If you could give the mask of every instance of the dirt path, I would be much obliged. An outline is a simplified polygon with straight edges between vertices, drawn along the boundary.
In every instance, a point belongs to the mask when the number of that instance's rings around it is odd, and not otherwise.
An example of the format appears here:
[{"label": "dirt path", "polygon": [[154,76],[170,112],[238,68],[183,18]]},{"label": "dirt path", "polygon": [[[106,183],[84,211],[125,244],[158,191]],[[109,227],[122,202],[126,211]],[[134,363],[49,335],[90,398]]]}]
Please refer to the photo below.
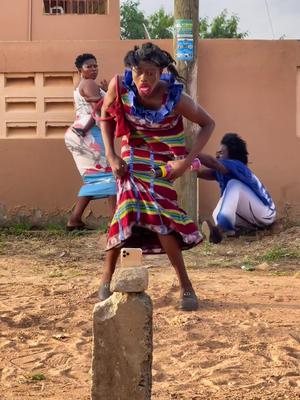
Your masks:
[{"label": "dirt path", "polygon": [[[154,304],[154,333],[153,400],[179,399],[184,400],[255,400],[300,399],[300,327],[299,323],[300,301],[300,228],[293,228],[276,235],[249,237],[228,241],[220,246],[203,245],[185,254],[191,277],[201,301],[200,311],[192,313],[177,312],[178,288],[173,271],[165,257],[144,258],[150,273],[150,293]],[[0,398],[4,400],[28,400],[33,398],[55,400],[89,400],[92,333],[91,315],[97,296],[98,279],[105,237],[101,236],[99,249],[99,236],[95,233],[83,236],[71,236],[46,233],[32,233],[19,236],[2,235],[0,245]],[[256,268],[253,272],[241,269],[242,264],[247,269]]]}]

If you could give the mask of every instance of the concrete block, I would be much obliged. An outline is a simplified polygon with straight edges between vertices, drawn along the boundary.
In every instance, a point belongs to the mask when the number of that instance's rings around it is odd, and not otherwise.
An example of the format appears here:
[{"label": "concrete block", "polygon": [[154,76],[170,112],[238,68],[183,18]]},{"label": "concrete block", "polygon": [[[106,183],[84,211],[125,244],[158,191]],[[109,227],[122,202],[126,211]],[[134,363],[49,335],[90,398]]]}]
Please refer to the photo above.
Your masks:
[{"label": "concrete block", "polygon": [[111,297],[104,301],[95,305],[93,316],[93,331],[94,335],[92,369],[92,381],[91,400],[151,400],[152,372],[152,353],[153,349],[152,338],[152,303],[150,297],[144,293],[132,294],[113,293]]},{"label": "concrete block", "polygon": [[121,268],[117,269],[113,275],[112,280],[110,286],[110,290],[113,292],[132,293],[136,293],[145,291],[148,287],[148,270],[144,267],[132,267],[128,268]]}]

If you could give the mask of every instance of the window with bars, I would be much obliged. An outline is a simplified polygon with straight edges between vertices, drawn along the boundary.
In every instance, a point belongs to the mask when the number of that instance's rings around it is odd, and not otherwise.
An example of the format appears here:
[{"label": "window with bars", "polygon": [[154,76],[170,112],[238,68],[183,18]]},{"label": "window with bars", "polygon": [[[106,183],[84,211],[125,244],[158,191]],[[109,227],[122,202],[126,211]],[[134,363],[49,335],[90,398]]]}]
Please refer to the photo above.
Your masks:
[{"label": "window with bars", "polygon": [[107,14],[107,0],[43,0],[43,10],[44,14],[51,15],[74,14]]}]

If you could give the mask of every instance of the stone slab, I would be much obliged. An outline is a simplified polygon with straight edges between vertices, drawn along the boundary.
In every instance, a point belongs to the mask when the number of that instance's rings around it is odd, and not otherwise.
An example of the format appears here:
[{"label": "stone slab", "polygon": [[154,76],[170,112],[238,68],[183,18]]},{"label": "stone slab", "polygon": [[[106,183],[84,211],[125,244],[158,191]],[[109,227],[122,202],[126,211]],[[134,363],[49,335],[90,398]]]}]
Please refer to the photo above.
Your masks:
[{"label": "stone slab", "polygon": [[123,268],[117,268],[113,275],[112,280],[110,286],[110,290],[113,292],[132,293],[136,293],[145,291],[148,287],[149,274],[147,269],[144,267],[137,267]]},{"label": "stone slab", "polygon": [[93,345],[92,378],[91,400],[151,400],[152,372],[152,353],[153,349],[152,338],[152,303],[150,298],[146,293],[130,294],[114,293],[111,297],[104,301],[95,305],[93,316],[93,330],[94,338]]}]

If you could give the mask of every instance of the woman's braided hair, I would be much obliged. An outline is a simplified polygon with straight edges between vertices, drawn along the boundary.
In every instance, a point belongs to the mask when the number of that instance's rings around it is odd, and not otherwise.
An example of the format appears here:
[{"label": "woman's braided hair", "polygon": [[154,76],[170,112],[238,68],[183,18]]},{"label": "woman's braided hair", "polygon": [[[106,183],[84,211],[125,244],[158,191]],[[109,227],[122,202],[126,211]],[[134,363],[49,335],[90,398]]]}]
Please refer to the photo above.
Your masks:
[{"label": "woman's braided hair", "polygon": [[180,76],[175,66],[176,62],[170,54],[166,51],[161,49],[156,45],[150,42],[146,42],[141,47],[137,46],[134,46],[134,49],[128,52],[124,58],[124,63],[126,67],[130,68],[139,66],[140,62],[147,62],[152,63],[162,69],[166,68],[171,74],[175,75],[176,79],[180,81],[184,81],[184,78]]}]

